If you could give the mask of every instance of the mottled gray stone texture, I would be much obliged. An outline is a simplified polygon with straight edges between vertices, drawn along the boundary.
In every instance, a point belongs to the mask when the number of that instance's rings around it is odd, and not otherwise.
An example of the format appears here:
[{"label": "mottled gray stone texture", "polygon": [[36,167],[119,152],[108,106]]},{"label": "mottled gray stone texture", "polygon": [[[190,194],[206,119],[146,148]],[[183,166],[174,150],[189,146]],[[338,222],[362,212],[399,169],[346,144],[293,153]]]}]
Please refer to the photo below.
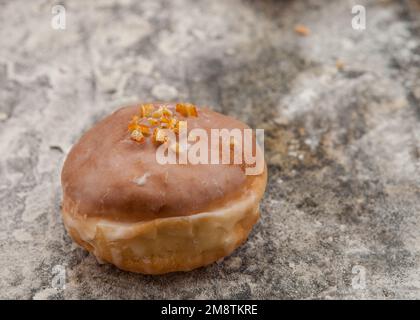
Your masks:
[{"label": "mottled gray stone texture", "polygon": [[[188,0],[168,1],[61,1],[67,10],[66,30],[54,30],[51,26],[51,1],[0,1],[0,297],[10,299],[83,299],[87,298],[146,299],[162,298],[189,299],[237,299],[420,298],[420,1],[302,1],[233,0],[201,1]],[[74,245],[64,229],[60,213],[61,190],[60,173],[63,161],[72,144],[99,119],[129,101],[180,100],[211,106],[216,110],[236,117],[256,128],[264,128],[269,181],[261,207],[262,217],[245,244],[224,260],[193,272],[154,276],[146,276],[123,272],[110,265],[99,264],[94,257]],[[358,31],[351,28],[351,7],[358,2],[366,6],[367,29]],[[308,37],[298,35],[294,30],[296,24],[305,24],[310,30]]]}]

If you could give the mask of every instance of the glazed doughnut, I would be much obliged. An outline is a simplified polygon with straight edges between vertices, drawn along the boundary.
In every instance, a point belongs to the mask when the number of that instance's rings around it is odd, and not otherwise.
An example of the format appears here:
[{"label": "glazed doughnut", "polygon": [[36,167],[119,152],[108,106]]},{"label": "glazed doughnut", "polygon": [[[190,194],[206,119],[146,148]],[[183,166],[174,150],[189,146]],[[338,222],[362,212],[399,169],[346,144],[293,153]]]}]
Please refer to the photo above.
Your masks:
[{"label": "glazed doughnut", "polygon": [[[158,148],[167,145],[168,149],[174,145],[162,128],[178,134],[184,125],[189,133],[193,129],[202,129],[210,134],[211,129],[249,129],[244,123],[206,108],[199,108],[189,104],[161,104],[155,103],[130,106],[119,109],[88,130],[72,148],[65,161],[61,176],[63,193],[62,214],[64,224],[72,239],[100,259],[113,264],[123,270],[148,274],[160,274],[177,271],[188,271],[214,262],[230,254],[245,241],[259,216],[259,203],[266,187],[267,171],[265,163],[260,173],[251,175],[247,174],[243,163],[160,163],[156,156]],[[177,156],[185,151],[177,143],[174,152]],[[256,144],[253,150],[260,148]]]}]

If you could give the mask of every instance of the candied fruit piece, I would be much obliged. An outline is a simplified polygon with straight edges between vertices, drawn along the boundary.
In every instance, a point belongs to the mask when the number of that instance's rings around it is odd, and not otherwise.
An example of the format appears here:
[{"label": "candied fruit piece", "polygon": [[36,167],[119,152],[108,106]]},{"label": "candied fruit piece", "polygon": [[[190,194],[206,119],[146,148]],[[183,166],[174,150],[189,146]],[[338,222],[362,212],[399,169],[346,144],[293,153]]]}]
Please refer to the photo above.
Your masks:
[{"label": "candied fruit piece", "polygon": [[166,106],[162,108],[162,114],[167,117],[172,117],[173,114],[171,110],[169,110]]},{"label": "candied fruit piece", "polygon": [[176,106],[176,111],[186,117],[192,116],[193,117],[197,117],[198,113],[197,114],[197,109],[195,105],[188,103],[178,103]]},{"label": "candied fruit piece", "polygon": [[174,129],[174,127],[175,129],[179,121],[175,118],[171,118],[169,124],[170,128]]},{"label": "candied fruit piece", "polygon": [[154,108],[153,104],[142,104],[140,107],[140,113],[141,117],[150,117],[154,110]]},{"label": "candied fruit piece", "polygon": [[130,136],[132,140],[134,140],[138,142],[144,142],[144,136],[140,131],[136,129],[137,130],[132,131]]},{"label": "candied fruit piece", "polygon": [[156,119],[152,118],[148,118],[147,120],[148,122],[151,126],[155,126],[159,124],[159,121]]},{"label": "candied fruit piece", "polygon": [[160,119],[160,124],[162,128],[168,128],[170,127],[169,123],[170,125],[171,120],[170,118],[163,116]]},{"label": "candied fruit piece", "polygon": [[156,128],[154,131],[153,137],[155,142],[162,143],[166,142],[168,141],[168,137],[164,129]]},{"label": "candied fruit piece", "polygon": [[136,115],[132,117],[131,121],[130,121],[128,126],[128,130],[131,132],[137,129],[138,127],[139,117]]},{"label": "candied fruit piece", "polygon": [[163,113],[163,109],[162,108],[158,108],[160,109],[156,110],[152,113],[152,117],[157,119],[162,117]]},{"label": "candied fruit piece", "polygon": [[142,134],[147,136],[150,135],[151,132],[150,127],[146,126],[148,125],[141,124],[139,125],[137,130],[139,130]]},{"label": "candied fruit piece", "polygon": [[187,129],[187,121],[177,121],[177,122],[174,129],[175,132],[178,133],[182,130]]}]

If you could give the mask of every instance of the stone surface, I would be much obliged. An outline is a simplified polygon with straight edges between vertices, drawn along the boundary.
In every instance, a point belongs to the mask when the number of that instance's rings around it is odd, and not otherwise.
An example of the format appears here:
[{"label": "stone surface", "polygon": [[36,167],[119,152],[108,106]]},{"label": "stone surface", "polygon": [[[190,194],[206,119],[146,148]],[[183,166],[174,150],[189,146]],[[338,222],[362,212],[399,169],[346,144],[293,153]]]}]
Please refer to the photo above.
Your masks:
[{"label": "stone surface", "polygon": [[[353,30],[351,25],[353,1],[186,1],[61,1],[67,10],[66,30],[54,30],[51,26],[51,1],[21,1],[0,1],[0,297],[31,299],[117,298],[186,298],[190,299],[233,298],[279,299],[286,298],[420,298],[420,5],[418,1],[358,1],[366,6],[367,25],[364,31]],[[127,273],[97,261],[81,249],[74,246],[64,230],[60,214],[60,172],[63,160],[71,145],[96,121],[120,105],[136,100],[147,101],[157,98],[190,101],[235,116],[255,127],[265,129],[266,155],[269,166],[269,185],[261,207],[262,217],[245,244],[231,256],[218,263],[190,272],[154,277]],[[296,24],[305,24],[311,31],[305,38],[293,32]]]}]

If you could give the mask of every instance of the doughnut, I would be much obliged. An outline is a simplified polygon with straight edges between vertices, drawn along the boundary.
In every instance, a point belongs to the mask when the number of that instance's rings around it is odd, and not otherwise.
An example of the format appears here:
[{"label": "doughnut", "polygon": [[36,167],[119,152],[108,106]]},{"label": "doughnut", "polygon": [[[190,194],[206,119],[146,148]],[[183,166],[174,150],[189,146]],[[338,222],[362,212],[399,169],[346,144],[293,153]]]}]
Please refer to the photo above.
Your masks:
[{"label": "doughnut", "polygon": [[[212,133],[226,129],[230,132],[243,133],[250,128],[242,122],[204,107],[200,108],[188,103],[147,103],[120,108],[100,121],[85,133],[71,149],[64,162],[61,177],[63,195],[62,204],[62,218],[67,232],[76,243],[90,252],[100,260],[110,263],[123,270],[146,274],[161,274],[179,271],[187,271],[213,263],[230,254],[246,240],[253,226],[259,218],[259,204],[265,190],[267,179],[267,169],[263,157],[261,169],[249,174],[247,170],[254,165],[245,162],[245,138],[241,141],[232,136],[216,138],[218,144],[211,141]],[[262,153],[253,134],[251,141],[253,154]],[[200,134],[207,134],[211,143],[205,143]],[[223,147],[230,157],[223,162]],[[233,161],[240,153],[242,161]],[[196,137],[191,133],[199,133]]]}]

